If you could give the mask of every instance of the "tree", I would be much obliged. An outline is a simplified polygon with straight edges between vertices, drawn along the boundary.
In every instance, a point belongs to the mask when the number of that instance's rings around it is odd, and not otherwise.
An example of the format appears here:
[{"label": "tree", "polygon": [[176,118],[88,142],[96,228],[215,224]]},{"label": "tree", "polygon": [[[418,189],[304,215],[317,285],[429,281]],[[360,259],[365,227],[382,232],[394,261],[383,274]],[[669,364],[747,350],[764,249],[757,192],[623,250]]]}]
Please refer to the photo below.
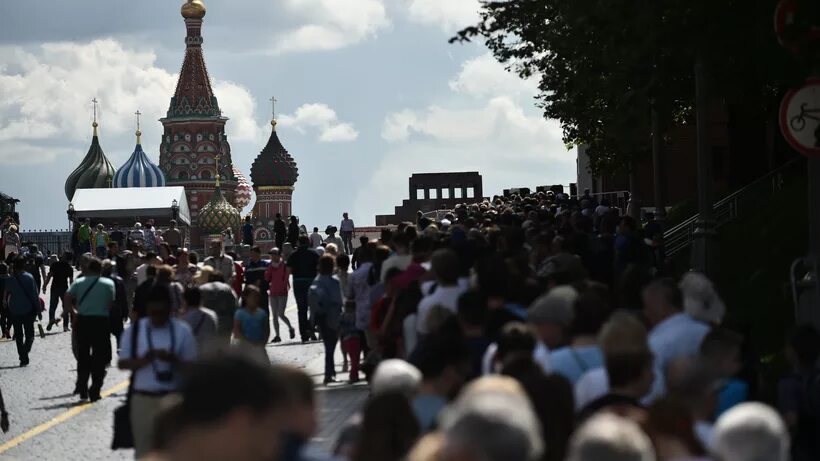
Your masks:
[{"label": "tree", "polygon": [[460,31],[450,42],[483,39],[496,58],[522,77],[540,76],[538,103],[547,118],[560,120],[567,146],[587,144],[593,171],[611,173],[624,170],[649,152],[650,103],[655,102],[663,110],[662,126],[691,123],[693,119],[694,86],[692,69],[697,55],[707,63],[716,90],[728,103],[770,112],[794,70],[777,45],[770,24],[776,0],[587,0],[508,0],[483,2],[479,24]]}]

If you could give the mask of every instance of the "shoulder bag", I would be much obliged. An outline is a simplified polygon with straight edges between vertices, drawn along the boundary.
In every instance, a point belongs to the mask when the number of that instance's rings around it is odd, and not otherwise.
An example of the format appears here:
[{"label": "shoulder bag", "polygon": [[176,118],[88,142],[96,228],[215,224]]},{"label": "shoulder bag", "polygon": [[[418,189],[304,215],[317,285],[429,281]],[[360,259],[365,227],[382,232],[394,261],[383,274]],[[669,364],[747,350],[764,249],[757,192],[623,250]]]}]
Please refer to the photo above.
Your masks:
[{"label": "shoulder bag", "polygon": [[[134,448],[134,442],[130,416],[130,410],[131,398],[133,391],[135,372],[132,371],[124,403],[114,410],[113,436],[111,446],[111,450]],[[137,358],[137,349],[140,320],[138,319],[134,323],[131,340],[131,359]]]}]

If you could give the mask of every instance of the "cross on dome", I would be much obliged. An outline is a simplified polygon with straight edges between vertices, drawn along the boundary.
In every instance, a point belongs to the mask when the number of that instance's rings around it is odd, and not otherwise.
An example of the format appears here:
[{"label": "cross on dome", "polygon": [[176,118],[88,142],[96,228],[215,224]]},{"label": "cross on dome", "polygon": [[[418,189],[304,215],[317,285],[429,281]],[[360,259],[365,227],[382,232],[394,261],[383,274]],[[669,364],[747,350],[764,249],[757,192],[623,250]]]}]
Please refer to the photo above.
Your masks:
[{"label": "cross on dome", "polygon": [[135,113],[136,123],[136,132],[135,134],[137,138],[137,144],[140,144],[141,131],[140,130],[140,116],[142,115],[140,111],[138,109]]}]

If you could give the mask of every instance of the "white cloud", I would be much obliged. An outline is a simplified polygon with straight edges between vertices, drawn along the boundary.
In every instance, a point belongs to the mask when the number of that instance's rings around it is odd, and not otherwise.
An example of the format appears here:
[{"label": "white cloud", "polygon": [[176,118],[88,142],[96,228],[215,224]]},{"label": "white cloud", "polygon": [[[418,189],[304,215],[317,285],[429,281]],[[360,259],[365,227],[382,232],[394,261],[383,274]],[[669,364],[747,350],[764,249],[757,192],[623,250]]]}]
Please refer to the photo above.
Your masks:
[{"label": "white cloud", "polygon": [[493,57],[489,52],[476,58],[464,62],[460,73],[453,79],[449,83],[450,88],[454,91],[477,97],[491,97],[495,95],[523,96],[531,99],[538,91],[538,77],[523,79],[508,70]]},{"label": "white cloud", "polygon": [[318,131],[318,140],[321,142],[341,142],[352,141],[357,139],[359,133],[354,129],[352,124],[340,121],[335,111],[325,104],[317,103],[301,105],[293,115],[283,115],[279,121],[282,126],[292,128],[303,134],[314,130]]},{"label": "white cloud", "polygon": [[464,27],[477,23],[479,17],[478,13],[480,6],[480,0],[404,0],[407,5],[410,19],[417,23],[437,25],[442,28],[446,33],[454,33]]},{"label": "white cloud", "polygon": [[[29,150],[36,150],[45,140],[57,138],[82,145],[88,142],[91,131],[91,97],[99,99],[98,119],[102,137],[132,137],[134,130],[134,113],[138,108],[143,115],[142,131],[146,140],[160,140],[161,126],[154,121],[165,115],[177,79],[176,75],[156,66],[156,56],[153,51],[138,51],[126,49],[116,40],[102,39],[84,43],[46,43],[29,51],[17,46],[0,48],[0,150],[6,151],[12,146],[26,145]],[[226,126],[231,139],[256,139],[260,131],[253,117],[254,101],[247,89],[230,82],[214,81],[214,88],[223,110],[233,120]]]},{"label": "white cloud", "polygon": [[334,50],[358,43],[374,36],[381,30],[391,26],[382,0],[285,0],[283,8],[304,24],[277,36],[274,49],[276,53],[298,52],[320,50]]},{"label": "white cloud", "polygon": [[393,208],[384,206],[385,201],[397,205],[406,197],[406,188],[396,185],[404,185],[411,174],[420,172],[477,171],[482,175],[486,195],[498,193],[505,188],[569,183],[574,176],[575,161],[562,142],[559,122],[545,120],[534,106],[532,97],[538,92],[533,82],[521,80],[505,71],[502,65],[483,55],[464,63],[460,72],[449,83],[451,95],[437,98],[438,102],[422,109],[402,109],[386,116],[381,134],[389,147],[370,179],[363,184],[355,201],[358,215],[367,215],[368,211],[390,214]]}]

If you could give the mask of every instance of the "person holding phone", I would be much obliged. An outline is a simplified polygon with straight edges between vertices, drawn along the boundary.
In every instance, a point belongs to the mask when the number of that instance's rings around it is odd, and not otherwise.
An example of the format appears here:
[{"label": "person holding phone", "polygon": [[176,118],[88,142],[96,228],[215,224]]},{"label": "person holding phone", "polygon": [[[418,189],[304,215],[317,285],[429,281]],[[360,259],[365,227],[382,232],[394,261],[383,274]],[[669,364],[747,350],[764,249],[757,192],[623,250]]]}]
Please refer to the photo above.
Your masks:
[{"label": "person holding phone", "polygon": [[147,316],[135,322],[123,332],[121,339],[121,348],[118,365],[119,369],[132,370],[130,416],[136,458],[140,458],[153,450],[153,435],[156,416],[160,411],[160,404],[163,397],[179,391],[181,383],[181,368],[186,364],[196,359],[197,353],[196,341],[190,328],[185,322],[171,317],[171,295],[166,286],[155,286],[146,297]]}]

